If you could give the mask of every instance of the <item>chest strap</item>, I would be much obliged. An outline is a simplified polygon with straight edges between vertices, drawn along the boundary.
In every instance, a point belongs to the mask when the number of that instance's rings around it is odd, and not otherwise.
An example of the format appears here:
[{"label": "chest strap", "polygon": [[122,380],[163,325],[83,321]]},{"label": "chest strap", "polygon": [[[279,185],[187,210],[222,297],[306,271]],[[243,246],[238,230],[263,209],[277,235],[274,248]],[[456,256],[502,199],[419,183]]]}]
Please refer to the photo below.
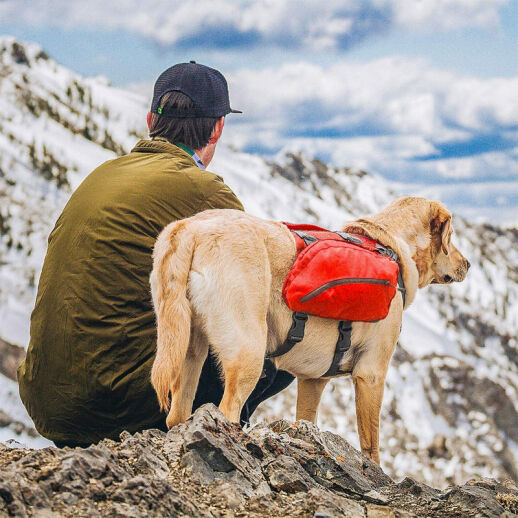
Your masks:
[{"label": "chest strap", "polygon": [[398,290],[401,292],[403,305],[403,309],[404,309],[406,300],[406,290],[403,278],[402,272],[401,265],[399,266],[398,283]]},{"label": "chest strap", "polygon": [[279,349],[266,356],[266,359],[274,358],[285,354],[291,350],[296,344],[304,339],[305,325],[308,319],[308,315],[303,312],[292,312],[292,325],[289,331],[286,339]]},{"label": "chest strap", "polygon": [[345,354],[349,349],[351,345],[352,326],[352,322],[348,321],[340,321],[338,327],[339,334],[334,353],[331,365],[326,373],[321,376],[324,377],[329,377],[344,374],[351,374],[351,371],[341,371],[339,368]]}]

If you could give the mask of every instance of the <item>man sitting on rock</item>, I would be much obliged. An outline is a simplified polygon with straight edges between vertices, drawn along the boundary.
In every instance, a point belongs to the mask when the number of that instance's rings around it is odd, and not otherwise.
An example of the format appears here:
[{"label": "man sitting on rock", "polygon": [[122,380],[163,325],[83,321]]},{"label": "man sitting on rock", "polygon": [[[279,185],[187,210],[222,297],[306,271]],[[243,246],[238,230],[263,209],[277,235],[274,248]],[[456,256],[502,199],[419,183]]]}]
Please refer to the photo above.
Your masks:
[{"label": "man sitting on rock", "polygon": [[[237,112],[230,108],[226,79],[217,70],[192,62],[175,65],[161,74],[156,83],[148,123],[150,140],[141,140],[128,155],[106,162],[93,171],[72,195],[50,235],[48,248],[39,283],[36,303],[31,319],[31,339],[27,355],[18,372],[20,395],[39,432],[60,446],[84,446],[106,438],[117,439],[123,430],[134,432],[153,427],[165,429],[165,414],[161,413],[149,378],[156,347],[156,330],[149,285],[154,241],[163,227],[172,222],[208,209],[243,209],[242,204],[221,177],[205,170],[213,156],[228,113]],[[270,362],[265,363],[265,373],[243,409],[242,422],[246,422],[259,403],[288,385],[294,379],[288,373],[275,370]],[[209,353],[202,372],[193,409],[207,402],[219,404],[224,390],[218,369]]]}]

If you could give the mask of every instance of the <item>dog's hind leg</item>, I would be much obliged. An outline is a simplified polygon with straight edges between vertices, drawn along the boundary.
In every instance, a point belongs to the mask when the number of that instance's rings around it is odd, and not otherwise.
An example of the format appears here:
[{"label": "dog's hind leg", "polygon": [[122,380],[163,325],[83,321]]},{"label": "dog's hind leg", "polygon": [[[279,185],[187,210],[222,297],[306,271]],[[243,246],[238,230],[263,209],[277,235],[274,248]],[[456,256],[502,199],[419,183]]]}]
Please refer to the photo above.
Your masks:
[{"label": "dog's hind leg", "polygon": [[200,330],[193,326],[191,333],[191,337],[189,347],[182,367],[177,376],[173,387],[171,401],[171,407],[168,415],[166,421],[168,428],[185,421],[191,415],[193,402],[195,397],[199,379],[204,362],[207,357],[209,347],[206,338]]},{"label": "dog's hind leg", "polygon": [[266,329],[262,333],[261,330],[252,328],[254,336],[248,336],[248,340],[244,341],[242,336],[242,344],[236,352],[237,354],[225,355],[227,354],[220,355],[220,359],[223,367],[224,375],[225,388],[223,397],[219,407],[222,412],[230,421],[239,422],[242,408],[251,393],[257,384],[262,372],[266,347]]},{"label": "dog's hind leg", "polygon": [[237,285],[227,296],[233,302],[220,303],[218,309],[214,308],[211,317],[206,323],[207,333],[211,348],[215,353],[221,366],[224,379],[224,394],[219,407],[222,412],[230,421],[239,422],[242,408],[250,394],[255,387],[262,373],[266,348],[267,334],[266,314],[267,308],[267,297],[261,293],[261,288],[251,291],[247,297]]},{"label": "dog's hind leg", "polygon": [[259,240],[253,233],[243,231],[239,248],[234,242],[235,237],[229,238],[219,235],[217,240],[213,242],[207,239],[200,246],[206,248],[203,256],[204,260],[198,264],[196,254],[194,259],[190,279],[190,299],[197,317],[203,324],[208,342],[222,369],[225,387],[223,397],[219,407],[228,419],[239,423],[241,410],[248,397],[255,387],[262,373],[267,339],[267,314],[270,298],[271,276],[267,251],[263,240]]},{"label": "dog's hind leg", "polygon": [[299,420],[303,419],[315,423],[316,421],[318,408],[323,390],[329,381],[329,379],[317,378],[319,379],[297,379],[297,396],[296,419]]}]

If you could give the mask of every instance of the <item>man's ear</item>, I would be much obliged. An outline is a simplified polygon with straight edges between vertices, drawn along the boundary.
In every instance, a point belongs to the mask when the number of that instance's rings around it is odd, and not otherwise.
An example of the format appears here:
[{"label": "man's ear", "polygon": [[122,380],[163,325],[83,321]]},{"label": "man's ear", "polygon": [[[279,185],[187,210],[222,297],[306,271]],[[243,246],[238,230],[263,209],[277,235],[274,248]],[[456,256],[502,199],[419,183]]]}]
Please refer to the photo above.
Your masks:
[{"label": "man's ear", "polygon": [[214,144],[218,141],[221,136],[223,129],[225,121],[225,117],[220,117],[216,123],[212,131],[210,139],[210,143]]},{"label": "man's ear", "polygon": [[451,213],[445,209],[443,205],[438,202],[434,211],[435,213],[432,219],[431,225],[432,237],[435,235],[440,236],[441,247],[444,254],[448,256],[449,250],[449,244],[451,232]]},{"label": "man's ear", "polygon": [[149,130],[151,125],[151,121],[152,113],[150,112],[148,112],[147,117],[147,122],[148,130]]}]

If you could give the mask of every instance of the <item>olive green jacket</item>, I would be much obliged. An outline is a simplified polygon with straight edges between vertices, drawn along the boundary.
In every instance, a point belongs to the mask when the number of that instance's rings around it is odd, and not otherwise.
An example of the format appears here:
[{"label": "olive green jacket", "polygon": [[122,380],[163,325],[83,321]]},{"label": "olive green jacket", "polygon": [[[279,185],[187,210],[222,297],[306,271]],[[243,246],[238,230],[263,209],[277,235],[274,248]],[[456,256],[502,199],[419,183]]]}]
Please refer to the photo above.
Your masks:
[{"label": "olive green jacket", "polygon": [[18,370],[20,395],[39,432],[50,440],[91,444],[105,437],[116,438],[122,430],[137,431],[163,422],[150,381],[150,371],[156,348],[156,328],[150,293],[149,278],[152,266],[152,249],[159,232],[170,222],[188,217],[207,209],[221,208],[244,209],[235,195],[219,176],[200,169],[186,152],[169,142],[141,140],[128,155],[104,163],[88,176],[70,198],[49,238],[48,248],[39,283],[37,298],[31,319],[31,339],[26,358]]}]

